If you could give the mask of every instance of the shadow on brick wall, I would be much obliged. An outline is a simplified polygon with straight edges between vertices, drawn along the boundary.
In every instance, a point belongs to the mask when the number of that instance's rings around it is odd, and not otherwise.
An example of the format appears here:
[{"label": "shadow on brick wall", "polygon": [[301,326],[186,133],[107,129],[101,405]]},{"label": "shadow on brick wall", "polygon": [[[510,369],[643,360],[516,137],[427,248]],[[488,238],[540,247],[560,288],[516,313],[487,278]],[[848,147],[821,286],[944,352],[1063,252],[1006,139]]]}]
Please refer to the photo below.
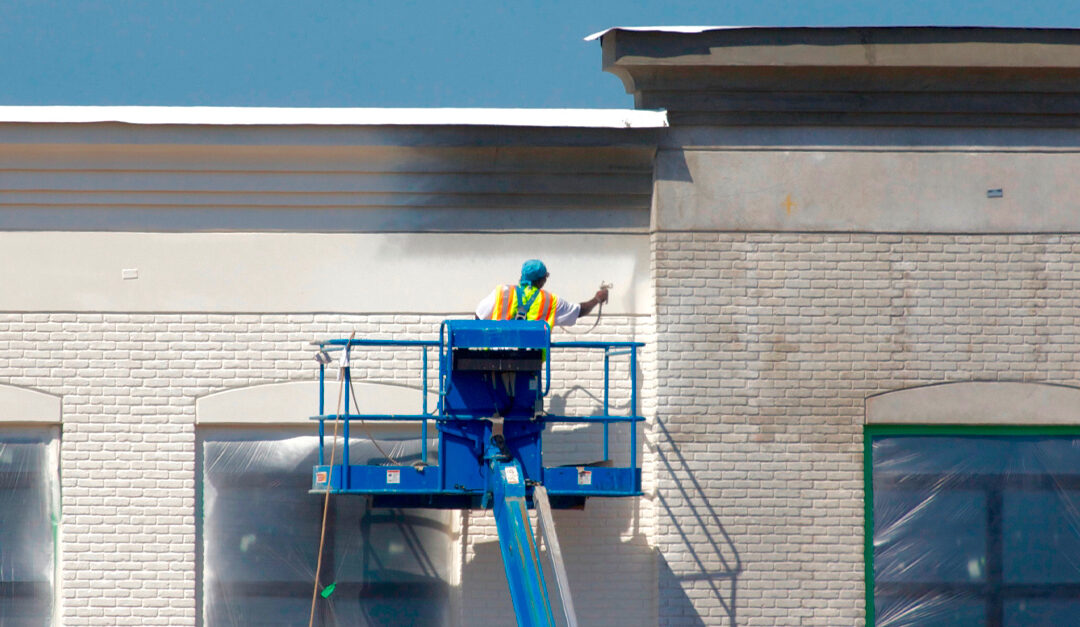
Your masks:
[{"label": "shadow on brick wall", "polygon": [[[660,590],[664,591],[664,596],[660,601],[658,625],[677,625],[681,627],[703,627],[708,625],[699,614],[692,601],[683,588],[683,579],[675,574],[661,554],[659,559],[658,570],[658,583]],[[728,614],[734,626],[734,611]]]},{"label": "shadow on brick wall", "polygon": [[[624,424],[610,425],[609,452],[607,459],[604,454],[604,427],[598,424],[562,423],[550,426],[545,432],[543,457],[545,466],[576,466],[602,463],[606,459],[619,466],[629,465],[628,425]],[[547,402],[547,413],[555,415],[597,415],[603,413],[602,398],[582,386],[574,386],[565,391],[550,395]],[[611,414],[626,413],[625,406],[612,403]]]},{"label": "shadow on brick wall", "polygon": [[[656,552],[639,526],[638,499],[591,499],[583,510],[555,510],[555,524],[567,569],[568,578],[579,625],[614,626],[654,624],[656,571]],[[462,601],[462,625],[513,625],[513,612],[498,542],[488,539],[494,531],[490,512],[473,511],[462,519],[462,539],[466,544],[470,533],[480,533],[484,540],[472,544],[472,554],[463,560],[461,585]],[[556,596],[558,592],[546,547],[541,547],[542,561],[558,625],[564,624]]]},{"label": "shadow on brick wall", "polygon": [[[736,613],[737,581],[744,568],[739,553],[713,505],[717,490],[706,491],[696,477],[695,471],[664,424],[657,420],[657,456],[660,487],[656,490],[660,531],[658,541],[660,551],[659,568],[660,625],[704,625],[701,613],[717,610],[727,617],[726,627],[737,627]],[[665,474],[672,487],[665,487]]]}]

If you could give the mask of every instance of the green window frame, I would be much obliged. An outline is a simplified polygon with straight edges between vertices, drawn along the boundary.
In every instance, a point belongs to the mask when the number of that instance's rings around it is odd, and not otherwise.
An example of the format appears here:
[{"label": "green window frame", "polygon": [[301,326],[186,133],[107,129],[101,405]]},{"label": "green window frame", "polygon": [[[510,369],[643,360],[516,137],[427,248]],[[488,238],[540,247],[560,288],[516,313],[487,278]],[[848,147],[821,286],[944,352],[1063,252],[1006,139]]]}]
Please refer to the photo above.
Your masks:
[{"label": "green window frame", "polygon": [[[1038,599],[1042,595],[1062,594],[1064,590],[1080,589],[1080,580],[1064,584],[1051,583],[1022,585],[1008,582],[1002,565],[1010,558],[1003,547],[1005,543],[1003,493],[1027,495],[1047,488],[1051,481],[1055,490],[1080,491],[1080,472],[1059,475],[1045,471],[1016,477],[1007,472],[959,474],[952,478],[954,495],[964,491],[968,498],[980,503],[986,520],[983,570],[980,574],[984,583],[977,585],[967,585],[967,590],[980,589],[975,598],[986,606],[986,627],[999,627],[1006,624],[1004,617],[1006,600]],[[877,625],[875,598],[878,584],[903,588],[904,584],[876,581],[875,576],[875,537],[874,442],[879,439],[904,437],[925,438],[1072,438],[1080,440],[1080,426],[945,426],[923,425],[865,425],[864,430],[864,544],[866,625]],[[942,480],[945,475],[935,476],[931,473],[900,472],[881,480],[894,486],[918,486],[921,481],[925,490],[928,481]],[[965,590],[965,584],[950,584],[943,581],[929,586],[939,585],[942,589]],[[927,584],[911,584],[912,589],[927,588]],[[1080,469],[1080,452],[1076,466]]]}]

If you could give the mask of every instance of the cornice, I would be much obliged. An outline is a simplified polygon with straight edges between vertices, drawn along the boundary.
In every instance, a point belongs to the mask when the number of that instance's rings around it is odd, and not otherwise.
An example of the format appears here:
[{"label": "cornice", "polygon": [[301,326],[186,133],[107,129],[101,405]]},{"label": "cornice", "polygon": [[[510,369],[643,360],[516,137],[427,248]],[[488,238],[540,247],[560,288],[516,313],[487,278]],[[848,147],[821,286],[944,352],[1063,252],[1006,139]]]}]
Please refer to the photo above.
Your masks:
[{"label": "cornice", "polygon": [[881,27],[777,28],[755,27],[688,30],[614,29],[601,34],[604,69],[620,78],[640,109],[666,109],[671,125],[816,125],[1021,126],[1080,127],[1080,30],[967,27]]}]

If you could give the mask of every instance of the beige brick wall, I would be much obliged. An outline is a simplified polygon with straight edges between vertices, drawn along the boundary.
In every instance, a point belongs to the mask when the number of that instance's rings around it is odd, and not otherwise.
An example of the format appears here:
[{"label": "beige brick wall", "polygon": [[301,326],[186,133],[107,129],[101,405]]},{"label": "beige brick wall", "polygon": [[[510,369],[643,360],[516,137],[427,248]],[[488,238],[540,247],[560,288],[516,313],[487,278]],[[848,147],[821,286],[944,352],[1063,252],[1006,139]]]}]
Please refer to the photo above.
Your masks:
[{"label": "beige brick wall", "polygon": [[862,450],[863,400],[870,394],[921,384],[978,379],[1080,384],[1080,235],[752,234],[698,232],[654,234],[653,256],[657,309],[657,420],[650,435],[656,446],[660,625],[817,626],[862,625],[864,620]]},{"label": "beige brick wall", "polygon": [[[62,625],[196,625],[196,534],[195,399],[221,390],[274,382],[315,378],[317,372],[310,339],[347,336],[355,330],[358,337],[437,338],[440,315],[339,315],[0,313],[0,383],[34,388],[62,397],[62,437],[61,442],[62,510],[59,572]],[[576,600],[586,625],[644,625],[656,622],[655,555],[647,540],[648,500],[623,500],[592,504],[583,512],[560,512],[557,518],[573,582],[584,590]],[[462,527],[458,549],[464,557],[455,618],[460,625],[509,624],[513,618],[490,513],[474,513]],[[564,398],[569,412],[590,410],[602,385],[596,361],[575,353],[558,362],[552,392]],[[362,379],[418,381],[419,356],[397,361],[386,350],[356,356],[353,372]],[[649,333],[651,318],[608,315],[589,339],[639,339]],[[553,437],[551,459],[596,459],[600,441],[595,433]],[[614,387],[613,402],[625,406],[628,384]],[[613,444],[613,450],[623,451],[625,432]],[[578,339],[560,330],[554,339]]]}]

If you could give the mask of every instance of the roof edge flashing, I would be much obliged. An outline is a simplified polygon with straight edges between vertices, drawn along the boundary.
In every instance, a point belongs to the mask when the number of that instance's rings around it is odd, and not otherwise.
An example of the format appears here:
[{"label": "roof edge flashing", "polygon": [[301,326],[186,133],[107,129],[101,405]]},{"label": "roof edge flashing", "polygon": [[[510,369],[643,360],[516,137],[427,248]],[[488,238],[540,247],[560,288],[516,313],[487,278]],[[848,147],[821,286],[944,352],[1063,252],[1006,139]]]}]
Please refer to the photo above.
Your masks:
[{"label": "roof edge flashing", "polygon": [[614,26],[585,36],[584,41],[592,41],[600,39],[606,35],[616,31],[652,33],[670,33],[693,34],[716,31],[787,30],[795,31],[802,30],[830,30],[834,31],[856,29],[890,31],[908,29],[947,30],[997,30],[1042,31],[1052,30],[1069,31],[1080,31],[1080,28],[1074,28],[1050,26],[1042,27],[1022,27],[1003,25],[943,25],[921,24],[893,25],[852,24],[848,25],[814,25],[792,26],[766,25],[714,25],[650,26]]},{"label": "roof edge flashing", "polygon": [[308,108],[240,107],[114,106],[0,106],[0,124],[103,124],[114,123],[138,125],[283,126],[343,126],[347,127],[418,126],[452,127],[456,126],[606,129],[610,128],[651,129],[667,127],[666,114],[661,111],[610,109],[393,108]]}]

